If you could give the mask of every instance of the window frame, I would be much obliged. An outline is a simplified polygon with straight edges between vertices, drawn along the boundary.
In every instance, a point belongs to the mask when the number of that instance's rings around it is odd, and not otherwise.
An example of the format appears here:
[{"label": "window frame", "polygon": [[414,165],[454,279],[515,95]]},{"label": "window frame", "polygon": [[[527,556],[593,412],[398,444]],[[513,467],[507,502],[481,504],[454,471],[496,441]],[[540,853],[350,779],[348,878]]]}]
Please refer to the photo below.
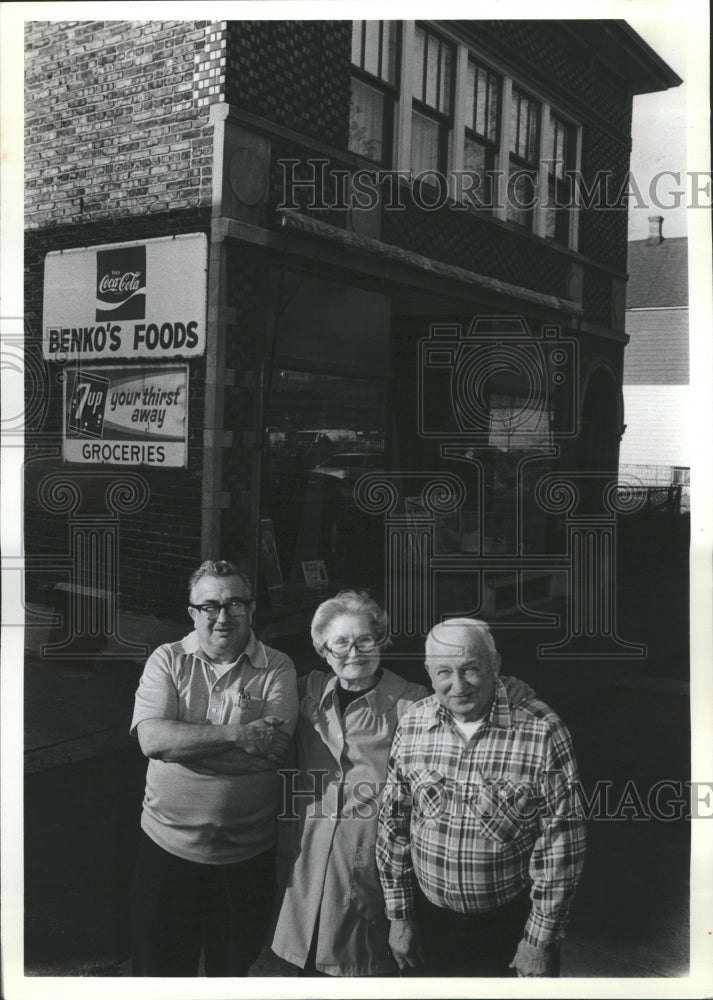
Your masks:
[{"label": "window frame", "polygon": [[[411,123],[410,135],[411,147],[408,153],[409,167],[414,175],[430,170],[435,170],[445,175],[448,171],[449,150],[454,124],[454,108],[455,104],[458,48],[456,44],[423,22],[416,22],[414,27],[412,60],[416,59],[417,34],[420,30],[425,35],[421,92],[417,96],[413,84],[413,72],[411,76],[411,105],[409,111]],[[416,167],[414,163],[413,134],[413,119],[414,113],[436,124],[438,131],[437,167]],[[436,78],[436,105],[431,104],[425,99],[428,79],[428,66],[429,38],[433,38],[438,44],[438,56]],[[450,76],[446,92],[447,109],[440,108],[442,87],[441,82],[442,67],[441,54],[445,51],[449,52],[451,57]]]},{"label": "window frame", "polygon": [[[469,71],[471,66],[475,66],[475,76],[472,97],[473,114],[470,122],[466,111],[464,115],[464,128],[462,145],[463,153],[463,165],[465,169],[465,149],[468,142],[478,146],[485,151],[485,173],[487,187],[483,205],[478,209],[493,212],[493,183],[499,157],[502,132],[504,81],[502,74],[494,70],[469,50],[465,54],[467,92],[465,96],[466,105],[470,100],[470,90]],[[495,134],[494,138],[478,131],[472,123],[477,117],[478,95],[478,81],[482,71],[486,76],[486,100],[485,119],[489,120],[490,96],[490,78],[494,80],[496,89],[497,103]]]},{"label": "window frame", "polygon": [[[402,30],[400,22],[380,19],[370,21],[379,25],[379,35],[378,42],[379,52],[377,60],[380,75],[376,75],[363,67],[366,61],[367,37],[369,19],[352,20],[352,53],[354,48],[354,31],[357,24],[361,25],[360,65],[350,60],[350,128],[347,147],[349,151],[381,166],[388,167],[392,164],[395,147],[394,129],[401,71]],[[353,149],[351,145],[351,102],[354,96],[353,84],[355,80],[376,91],[382,96],[382,115],[381,158],[375,158],[360,150]],[[392,79],[382,76],[384,61],[384,24],[388,24],[393,36],[394,55],[393,66],[388,68],[391,72]]]},{"label": "window frame", "polygon": [[[546,199],[543,208],[543,235],[549,241],[568,248],[572,245],[573,239],[572,228],[572,217],[575,209],[572,203],[572,189],[571,172],[576,169],[579,140],[579,129],[569,119],[551,106],[548,110],[547,133],[547,145],[552,145],[551,154],[543,159],[546,189]],[[561,125],[565,138],[564,158],[562,162],[562,176],[558,177],[552,166],[551,161],[556,159],[557,151],[557,130],[553,125],[553,121]],[[555,219],[554,235],[550,235],[547,230],[550,212],[556,212]],[[564,203],[568,208],[550,207],[553,196],[555,205]]]},{"label": "window frame", "polygon": [[[447,181],[448,198],[459,203],[462,207],[547,241],[550,246],[577,253],[579,236],[578,207],[574,204],[566,211],[567,221],[555,226],[555,237],[548,235],[549,171],[545,158],[551,159],[549,148],[553,140],[550,130],[550,119],[563,123],[568,130],[569,146],[564,173],[580,169],[583,126],[572,113],[553,103],[549,95],[523,78],[517,77],[490,52],[436,22],[412,20],[388,23],[398,29],[395,38],[394,83],[387,83],[355,64],[351,64],[352,76],[384,93],[384,154],[380,164],[392,165],[405,176],[415,176],[434,167],[415,166],[413,130],[415,112],[434,124],[438,128],[437,170]],[[476,67],[473,101],[477,101],[477,74],[481,71],[495,79],[498,88],[499,112],[496,119],[497,141],[477,130],[468,119],[468,68],[471,63]],[[452,55],[447,110],[424,101],[428,67],[428,38],[437,40],[439,56],[446,48]],[[538,110],[537,149],[534,157],[522,154],[522,147],[511,136],[512,101],[525,97]],[[511,170],[527,170],[532,175],[534,187],[534,205],[527,210],[527,225],[508,216],[507,192]],[[452,174],[465,169],[466,140],[486,150],[484,172],[492,171],[492,182],[487,190],[464,187]],[[425,35],[421,83],[417,92],[414,81],[414,63],[419,42],[418,32]],[[436,77],[436,93],[441,104],[440,65]],[[566,178],[559,181],[561,193],[573,183]],[[425,177],[422,182],[429,186],[436,182]]]},{"label": "window frame", "polygon": [[[539,212],[542,200],[542,187],[540,175],[542,159],[543,113],[543,103],[513,79],[510,101],[509,118],[505,128],[507,144],[507,171],[505,183],[506,193],[505,213],[507,221],[529,232],[536,232]],[[511,175],[521,173],[533,176],[533,205],[527,208],[512,209],[525,217],[525,223],[510,214],[509,192],[511,191]],[[523,99],[528,102],[526,125],[525,151],[521,153],[521,147],[519,141],[521,129],[520,111]],[[531,111],[534,106],[536,116],[536,148],[531,158],[529,149],[530,135]],[[513,109],[516,100],[518,104],[516,133],[512,135]]]}]

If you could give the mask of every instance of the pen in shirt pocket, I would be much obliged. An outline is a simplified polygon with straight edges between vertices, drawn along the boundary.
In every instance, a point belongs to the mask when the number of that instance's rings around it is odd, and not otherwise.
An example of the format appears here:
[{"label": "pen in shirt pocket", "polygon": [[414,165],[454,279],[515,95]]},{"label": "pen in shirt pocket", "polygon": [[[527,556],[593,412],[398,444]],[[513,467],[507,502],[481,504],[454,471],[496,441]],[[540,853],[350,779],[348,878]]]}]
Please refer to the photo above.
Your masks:
[{"label": "pen in shirt pocket", "polygon": [[244,709],[249,706],[250,698],[250,693],[245,691],[245,689],[241,687],[238,694],[238,709]]}]

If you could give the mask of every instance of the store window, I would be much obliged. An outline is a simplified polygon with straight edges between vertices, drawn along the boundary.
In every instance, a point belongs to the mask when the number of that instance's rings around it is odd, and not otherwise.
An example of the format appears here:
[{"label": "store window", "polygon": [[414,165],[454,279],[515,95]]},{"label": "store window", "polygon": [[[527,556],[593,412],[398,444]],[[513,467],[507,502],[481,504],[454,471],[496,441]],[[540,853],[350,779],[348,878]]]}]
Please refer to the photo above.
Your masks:
[{"label": "store window", "polygon": [[443,171],[447,170],[448,150],[448,140],[452,124],[453,82],[455,59],[455,47],[421,25],[415,28],[412,77],[411,169],[416,174],[428,170]]},{"label": "store window", "polygon": [[352,22],[352,67],[349,133],[349,147],[351,151],[382,164],[387,164],[391,158],[391,139],[393,131],[393,111],[396,94],[398,44],[398,26],[396,22],[359,20]]},{"label": "store window", "polygon": [[533,230],[534,211],[537,200],[540,145],[540,104],[516,87],[512,91],[509,139],[509,177],[507,191],[507,219],[530,230]]},{"label": "store window", "polygon": [[362,511],[355,499],[355,486],[363,474],[387,469],[387,383],[375,379],[340,376],[277,367],[273,372],[266,419],[261,498],[261,519],[271,522],[277,556],[285,584],[312,587],[318,577],[326,587],[352,586],[379,587],[383,579],[383,525],[380,519]]},{"label": "store window", "polygon": [[501,78],[471,58],[468,62],[467,87],[465,97],[464,169],[479,178],[473,185],[475,198],[485,207],[493,205],[492,176],[495,167],[500,135],[501,95]]}]

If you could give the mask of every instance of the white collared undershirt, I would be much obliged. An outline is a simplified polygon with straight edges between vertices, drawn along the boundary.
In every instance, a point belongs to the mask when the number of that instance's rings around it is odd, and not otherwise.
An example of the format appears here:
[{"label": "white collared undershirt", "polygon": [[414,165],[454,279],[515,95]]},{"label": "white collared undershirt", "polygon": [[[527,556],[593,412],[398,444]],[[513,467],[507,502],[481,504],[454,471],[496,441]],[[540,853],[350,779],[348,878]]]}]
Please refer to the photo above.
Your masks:
[{"label": "white collared undershirt", "polygon": [[217,678],[221,677],[231,669],[236,666],[240,659],[240,656],[236,660],[230,663],[216,663],[215,661],[211,661],[211,666],[216,674]]},{"label": "white collared undershirt", "polygon": [[483,724],[486,719],[482,718],[474,721],[458,721],[454,716],[453,721],[464,737],[465,741],[469,741]]}]

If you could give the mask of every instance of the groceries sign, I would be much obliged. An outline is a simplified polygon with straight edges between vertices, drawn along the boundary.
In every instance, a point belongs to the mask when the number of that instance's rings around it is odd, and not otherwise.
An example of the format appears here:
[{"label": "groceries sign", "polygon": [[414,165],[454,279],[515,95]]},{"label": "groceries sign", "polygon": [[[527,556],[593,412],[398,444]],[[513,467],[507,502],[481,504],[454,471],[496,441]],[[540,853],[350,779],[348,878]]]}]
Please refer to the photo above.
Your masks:
[{"label": "groceries sign", "polygon": [[43,320],[43,354],[46,359],[62,361],[125,358],[152,359],[201,356],[205,349],[207,242],[204,233],[48,253],[45,263]]},{"label": "groceries sign", "polygon": [[142,466],[181,467],[186,465],[188,394],[188,365],[92,366],[69,370],[65,380],[63,456],[66,461],[81,463]]}]

